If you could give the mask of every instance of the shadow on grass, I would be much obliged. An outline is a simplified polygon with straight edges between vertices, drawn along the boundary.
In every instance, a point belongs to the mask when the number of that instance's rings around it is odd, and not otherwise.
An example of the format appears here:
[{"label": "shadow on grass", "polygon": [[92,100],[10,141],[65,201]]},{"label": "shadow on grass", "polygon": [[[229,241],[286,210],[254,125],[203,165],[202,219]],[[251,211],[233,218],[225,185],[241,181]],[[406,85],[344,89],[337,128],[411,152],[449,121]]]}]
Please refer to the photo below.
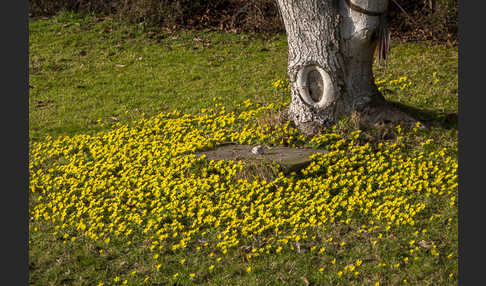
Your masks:
[{"label": "shadow on grass", "polygon": [[441,127],[445,129],[458,129],[458,113],[447,113],[439,112],[434,110],[426,109],[421,109],[411,106],[396,102],[391,102],[393,106],[404,112],[423,123],[427,126]]}]

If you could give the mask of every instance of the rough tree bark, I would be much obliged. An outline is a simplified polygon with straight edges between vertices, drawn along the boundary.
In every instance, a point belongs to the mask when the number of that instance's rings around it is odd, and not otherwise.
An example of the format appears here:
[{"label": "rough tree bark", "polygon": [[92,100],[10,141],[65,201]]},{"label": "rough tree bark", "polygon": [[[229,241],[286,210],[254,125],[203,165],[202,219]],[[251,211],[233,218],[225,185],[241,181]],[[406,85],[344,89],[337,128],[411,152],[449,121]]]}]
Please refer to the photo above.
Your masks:
[{"label": "rough tree bark", "polygon": [[288,45],[288,62],[287,71],[291,87],[292,100],[286,115],[303,133],[316,134],[322,127],[332,125],[342,118],[356,112],[363,120],[375,123],[382,121],[413,121],[413,119],[388,104],[375,86],[372,68],[373,58],[378,39],[379,30],[388,6],[388,0],[277,0],[286,30]]}]

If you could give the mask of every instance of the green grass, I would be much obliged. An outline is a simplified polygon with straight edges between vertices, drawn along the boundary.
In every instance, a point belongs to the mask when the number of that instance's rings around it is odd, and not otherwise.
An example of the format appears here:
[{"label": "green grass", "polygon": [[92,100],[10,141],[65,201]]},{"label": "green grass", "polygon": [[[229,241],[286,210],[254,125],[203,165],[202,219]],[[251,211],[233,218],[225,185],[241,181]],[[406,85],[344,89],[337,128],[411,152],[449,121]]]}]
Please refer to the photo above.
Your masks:
[{"label": "green grass", "polygon": [[211,107],[213,97],[222,97],[228,107],[233,106],[233,101],[239,102],[249,98],[256,102],[275,101],[271,82],[285,75],[286,42],[283,36],[277,37],[271,41],[252,40],[246,35],[226,34],[214,32],[182,32],[175,34],[157,34],[151,39],[149,34],[141,32],[138,26],[124,26],[110,19],[97,22],[91,17],[64,14],[52,20],[35,20],[30,25],[30,127],[29,132],[31,140],[38,140],[47,135],[53,136],[93,132],[108,128],[113,121],[127,121],[140,118],[142,113],[153,115],[159,112],[177,109],[189,113],[197,112],[203,107]]},{"label": "green grass", "polygon": [[[248,98],[256,102],[278,102],[280,97],[275,95],[272,85],[273,81],[285,77],[287,45],[285,36],[276,36],[266,40],[246,35],[228,34],[216,32],[182,32],[175,34],[145,34],[139,26],[124,25],[110,18],[99,20],[92,16],[81,16],[74,14],[63,14],[52,19],[33,20],[30,24],[29,66],[30,80],[29,113],[29,138],[35,142],[46,136],[69,135],[107,130],[115,121],[127,122],[141,118],[141,114],[151,115],[176,109],[189,113],[198,112],[201,108],[212,106],[212,97],[221,97],[225,106],[232,107],[234,101],[240,102]],[[457,49],[423,44],[401,44],[392,48],[387,65],[375,66],[375,76],[382,78],[390,74],[394,80],[406,75],[412,82],[412,87],[404,92],[397,90],[385,94],[386,98],[429,112],[421,116],[438,121],[445,114],[457,112]],[[437,72],[438,84],[432,85],[432,72]]]},{"label": "green grass", "polygon": [[[71,136],[86,134],[97,136],[126,124],[134,125],[138,131],[144,123],[135,123],[143,118],[152,118],[161,112],[177,110],[195,115],[201,115],[201,108],[225,108],[229,112],[242,110],[241,104],[248,99],[256,103],[278,103],[287,93],[272,88],[272,82],[285,77],[287,45],[285,36],[263,37],[205,31],[184,31],[172,34],[157,34],[142,30],[139,26],[123,24],[114,19],[63,13],[53,18],[32,20],[30,24],[30,55],[29,136],[31,145],[49,143],[45,137]],[[319,255],[309,250],[312,241],[302,241],[303,253],[286,248],[280,254],[273,252],[250,259],[246,258],[250,248],[264,246],[262,241],[247,239],[240,248],[230,249],[224,256],[214,244],[216,232],[206,238],[210,245],[196,252],[193,248],[183,251],[163,251],[158,259],[154,259],[150,239],[139,231],[129,239],[113,237],[109,244],[100,239],[94,240],[79,234],[72,226],[34,219],[29,222],[29,277],[31,285],[97,285],[100,280],[106,285],[121,285],[126,278],[129,285],[371,285],[378,281],[383,285],[457,285],[457,207],[448,207],[448,198],[422,196],[418,197],[429,204],[420,215],[416,226],[405,226],[385,231],[385,224],[377,224],[377,229],[371,229],[366,217],[353,217],[350,225],[337,221],[328,225],[325,231],[316,231],[319,243],[326,246],[326,255]],[[457,119],[452,115],[457,113],[457,49],[416,43],[407,43],[392,47],[387,65],[375,66],[375,77],[388,79],[381,85],[387,99],[404,107],[430,127],[424,130],[413,131],[405,129],[400,132],[392,126],[363,131],[364,142],[369,141],[376,147],[381,142],[401,142],[405,144],[400,154],[406,157],[421,151],[436,152],[445,147],[453,159],[457,153]],[[66,164],[62,158],[49,158],[36,168],[47,173]],[[356,277],[349,273],[339,276],[339,271],[359,258],[364,260]],[[334,131],[346,139],[355,126],[343,120]],[[409,246],[411,240],[427,242],[412,255]],[[38,204],[38,193],[30,193],[30,210]],[[440,256],[432,255],[428,243],[434,243]],[[427,139],[434,139],[434,144],[422,145]],[[389,81],[407,77],[399,84]],[[410,86],[401,89],[402,84],[411,81]],[[204,239],[191,246],[204,245]],[[388,264],[384,267],[376,266],[382,262]],[[158,271],[154,270],[157,264],[162,264]],[[207,270],[210,265],[216,266],[212,271]],[[306,179],[301,173],[296,179]],[[406,257],[411,257],[409,262],[402,261]],[[194,280],[188,273],[196,273]],[[179,278],[173,278],[174,273],[179,273]],[[118,275],[120,282],[113,281]]]}]

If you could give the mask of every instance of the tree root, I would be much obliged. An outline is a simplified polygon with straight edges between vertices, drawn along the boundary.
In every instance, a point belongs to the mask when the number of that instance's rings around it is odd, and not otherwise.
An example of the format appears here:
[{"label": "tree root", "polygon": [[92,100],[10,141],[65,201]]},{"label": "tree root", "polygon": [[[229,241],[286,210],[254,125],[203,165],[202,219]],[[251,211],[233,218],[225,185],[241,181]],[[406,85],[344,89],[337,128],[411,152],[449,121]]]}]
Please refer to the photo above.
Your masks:
[{"label": "tree root", "polygon": [[[396,107],[392,103],[387,101],[384,98],[379,97],[362,107],[351,112],[352,113],[343,117],[349,117],[350,121],[359,129],[370,128],[388,124],[400,125],[404,127],[413,127],[419,121],[410,115]],[[292,121],[292,125],[300,130],[304,134],[308,136],[313,136],[322,132],[323,129],[337,123],[338,122],[329,123],[325,126],[320,125],[311,121],[309,122],[301,122],[297,124]],[[278,120],[282,125],[286,121],[291,120],[288,114],[288,107],[279,113]],[[424,123],[421,122],[421,126],[425,127]]]},{"label": "tree root", "polygon": [[362,108],[356,111],[357,116],[359,117],[359,121],[365,124],[370,125],[393,124],[411,127],[415,125],[419,121],[398,108],[394,106],[389,102],[381,98],[377,98]]}]

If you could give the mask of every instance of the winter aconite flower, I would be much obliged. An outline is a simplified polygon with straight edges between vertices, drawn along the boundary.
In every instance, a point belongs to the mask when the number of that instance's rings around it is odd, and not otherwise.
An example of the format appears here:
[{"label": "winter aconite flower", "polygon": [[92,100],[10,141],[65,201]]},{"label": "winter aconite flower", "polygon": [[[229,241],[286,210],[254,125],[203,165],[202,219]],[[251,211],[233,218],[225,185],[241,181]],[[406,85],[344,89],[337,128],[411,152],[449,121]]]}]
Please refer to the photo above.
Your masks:
[{"label": "winter aconite flower", "polygon": [[[290,251],[302,253],[308,251],[320,259],[324,267],[316,265],[314,271],[338,271],[340,276],[357,275],[369,266],[364,258],[345,261],[335,250],[346,251],[354,246],[349,240],[329,232],[330,226],[351,228],[354,234],[369,236],[362,244],[374,251],[384,245],[388,236],[401,227],[412,229],[403,241],[405,252],[416,256],[415,241],[429,234],[420,220],[425,214],[432,224],[442,219],[436,215],[434,202],[441,201],[449,208],[457,208],[457,160],[445,151],[430,152],[431,139],[424,139],[421,148],[405,151],[401,141],[386,141],[373,145],[361,140],[364,134],[356,131],[347,137],[339,133],[336,127],[308,139],[288,122],[274,126],[257,120],[263,113],[276,111],[280,106],[259,105],[247,100],[238,106],[239,111],[228,111],[220,107],[208,108],[195,115],[175,111],[163,113],[128,124],[119,124],[112,130],[92,135],[83,134],[46,139],[32,144],[29,150],[29,192],[33,199],[29,215],[33,221],[46,221],[55,225],[55,238],[75,244],[88,239],[106,249],[95,250],[104,258],[110,247],[135,248],[143,240],[151,262],[150,269],[157,275],[163,275],[161,255],[167,251],[178,253],[194,251],[209,261],[207,271],[215,270],[214,266],[236,250],[247,249],[245,258],[255,260],[271,255],[285,255]],[[298,172],[284,173],[280,164],[271,165],[276,173],[267,179],[245,177],[246,165],[241,161],[211,161],[197,155],[202,151],[212,149],[229,141],[244,144],[260,144],[271,148],[283,144],[287,146],[306,144],[327,149],[327,153],[313,155],[308,166]],[[176,265],[186,270],[172,274],[174,279],[182,273],[199,273],[184,256],[176,256]],[[287,86],[287,81],[279,81],[274,87]],[[437,257],[439,253],[434,247],[429,254]],[[396,127],[397,133],[404,133],[406,128]],[[405,258],[407,265],[416,260]],[[120,282],[120,277],[116,276],[113,282]],[[138,279],[137,274],[132,272],[133,279]],[[408,84],[405,77],[400,84]],[[245,272],[253,271],[248,265]]]}]

